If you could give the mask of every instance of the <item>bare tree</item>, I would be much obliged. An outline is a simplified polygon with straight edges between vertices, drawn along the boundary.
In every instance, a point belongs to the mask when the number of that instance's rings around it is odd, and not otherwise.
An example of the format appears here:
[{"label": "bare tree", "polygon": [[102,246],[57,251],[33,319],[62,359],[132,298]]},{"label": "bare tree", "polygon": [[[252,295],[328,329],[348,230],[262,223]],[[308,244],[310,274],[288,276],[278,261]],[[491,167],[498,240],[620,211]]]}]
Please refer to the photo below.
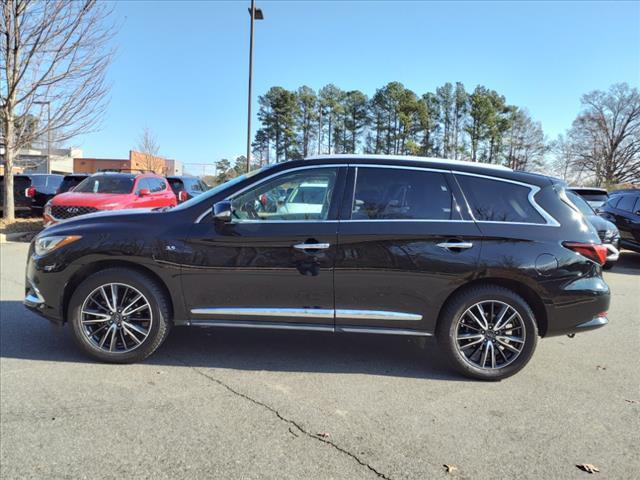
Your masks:
[{"label": "bare tree", "polygon": [[504,147],[507,165],[511,168],[521,170],[527,170],[540,169],[543,164],[545,152],[549,151],[540,122],[534,122],[527,111],[519,108],[514,108],[510,120],[510,127],[504,136]]},{"label": "bare tree", "polygon": [[163,174],[166,166],[163,158],[159,157],[159,152],[160,148],[156,137],[149,128],[145,127],[139,137],[136,149],[143,155],[142,164],[142,168],[156,173]]},{"label": "bare tree", "polygon": [[599,91],[590,92],[582,97],[583,110],[573,123],[569,136],[574,152],[576,166],[593,174],[597,186],[603,185],[607,186],[627,182],[637,182],[640,178],[640,94],[637,88],[630,88],[627,83],[612,85],[607,92]]},{"label": "bare tree", "polygon": [[[94,0],[59,0],[45,1],[23,0],[3,0],[0,15],[0,85],[0,121],[2,125],[0,142],[4,144],[4,170],[5,174],[4,215],[8,222],[14,221],[13,182],[11,173],[20,148],[52,132],[58,142],[63,142],[79,134],[93,131],[98,125],[105,108],[108,88],[105,82],[105,74],[114,54],[109,44],[115,30],[109,21],[111,8],[108,4]],[[25,128],[29,123],[25,119],[41,112],[41,102],[49,102],[50,120],[40,119],[34,129]]]}]

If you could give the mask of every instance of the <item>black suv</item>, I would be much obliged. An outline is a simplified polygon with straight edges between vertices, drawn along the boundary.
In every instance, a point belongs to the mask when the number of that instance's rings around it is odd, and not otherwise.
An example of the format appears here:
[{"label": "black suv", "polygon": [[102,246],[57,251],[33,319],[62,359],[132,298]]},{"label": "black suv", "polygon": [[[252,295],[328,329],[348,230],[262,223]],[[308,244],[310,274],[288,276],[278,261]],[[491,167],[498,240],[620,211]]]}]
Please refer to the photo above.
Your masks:
[{"label": "black suv", "polygon": [[31,187],[27,190],[26,195],[31,198],[31,210],[33,215],[42,215],[45,204],[56,195],[63,181],[64,176],[57,174],[29,174],[31,181]]},{"label": "black suv", "polygon": [[599,215],[615,224],[618,228],[620,232],[620,245],[624,248],[638,252],[640,252],[640,190],[626,190],[620,193],[614,192],[603,206],[599,208]]},{"label": "black suv", "polygon": [[[606,252],[595,230],[567,197],[562,183],[544,176],[466,162],[422,159],[417,157],[331,156],[277,164],[240,176],[172,209],[108,212],[85,215],[46,229],[31,243],[26,272],[26,305],[57,323],[69,322],[79,347],[98,360],[123,363],[143,360],[162,344],[172,326],[232,327],[423,336],[436,336],[444,354],[459,371],[473,378],[495,380],[514,374],[530,360],[540,336],[572,334],[605,326],[611,293],[601,274]],[[264,209],[262,195],[285,190],[291,193],[274,208]]]}]

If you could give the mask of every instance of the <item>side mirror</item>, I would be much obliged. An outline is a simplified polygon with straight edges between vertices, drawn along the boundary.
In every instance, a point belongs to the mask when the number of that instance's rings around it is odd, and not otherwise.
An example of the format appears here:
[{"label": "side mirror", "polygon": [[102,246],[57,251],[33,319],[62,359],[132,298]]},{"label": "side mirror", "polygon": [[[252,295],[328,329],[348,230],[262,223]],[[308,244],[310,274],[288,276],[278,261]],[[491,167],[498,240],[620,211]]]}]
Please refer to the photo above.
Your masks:
[{"label": "side mirror", "polygon": [[141,197],[147,196],[151,194],[151,192],[149,189],[143,188],[145,189],[140,189],[138,192],[138,196]]},{"label": "side mirror", "polygon": [[179,202],[183,202],[187,200],[188,199],[188,195],[186,191],[182,190],[178,192],[178,200]]},{"label": "side mirror", "polygon": [[222,222],[227,222],[231,221],[232,215],[232,207],[230,201],[225,200],[215,203],[212,208],[212,213],[215,220]]}]

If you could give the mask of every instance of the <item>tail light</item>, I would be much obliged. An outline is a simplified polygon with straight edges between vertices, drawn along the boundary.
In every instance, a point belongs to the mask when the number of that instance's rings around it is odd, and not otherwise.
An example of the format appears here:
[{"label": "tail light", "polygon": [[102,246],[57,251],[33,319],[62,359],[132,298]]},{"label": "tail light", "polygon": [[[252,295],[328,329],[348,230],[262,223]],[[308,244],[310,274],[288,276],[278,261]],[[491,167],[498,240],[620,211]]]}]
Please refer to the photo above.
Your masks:
[{"label": "tail light", "polygon": [[25,190],[25,196],[29,198],[34,198],[36,194],[36,188],[34,187],[30,187]]},{"label": "tail light", "polygon": [[603,244],[595,244],[575,242],[564,242],[563,246],[603,266],[606,261],[607,249]]},{"label": "tail light", "polygon": [[178,193],[178,200],[179,202],[183,202],[187,200],[188,199],[188,195],[186,191],[182,190]]}]

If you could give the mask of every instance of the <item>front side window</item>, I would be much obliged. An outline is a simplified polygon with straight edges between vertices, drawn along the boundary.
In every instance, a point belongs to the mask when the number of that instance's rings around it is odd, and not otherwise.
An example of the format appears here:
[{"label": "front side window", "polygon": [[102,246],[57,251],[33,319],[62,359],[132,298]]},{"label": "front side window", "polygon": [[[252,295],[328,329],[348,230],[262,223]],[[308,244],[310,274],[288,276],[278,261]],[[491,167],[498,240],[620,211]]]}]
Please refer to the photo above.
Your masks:
[{"label": "front side window", "polygon": [[248,220],[275,221],[292,221],[327,220],[337,174],[337,168],[318,168],[316,169],[306,169],[285,174],[255,186],[231,199],[233,214],[236,221]]},{"label": "front side window", "polygon": [[74,192],[87,193],[107,193],[122,194],[131,193],[134,183],[134,178],[126,176],[114,176],[100,175],[98,176],[90,177],[81,182],[74,190]]},{"label": "front side window", "polygon": [[358,167],[356,181],[351,218],[355,220],[448,220],[452,218],[452,195],[445,177],[442,173],[409,169],[377,168]]},{"label": "front side window", "polygon": [[160,180],[161,179],[150,178],[149,181],[151,186],[150,190],[152,191],[150,192],[160,192],[166,189],[166,185],[164,181]]},{"label": "front side window", "polygon": [[528,186],[480,177],[465,175],[455,175],[461,186],[476,220],[513,223],[546,224],[545,220],[542,216],[533,206],[529,200],[529,194],[531,190]]}]

